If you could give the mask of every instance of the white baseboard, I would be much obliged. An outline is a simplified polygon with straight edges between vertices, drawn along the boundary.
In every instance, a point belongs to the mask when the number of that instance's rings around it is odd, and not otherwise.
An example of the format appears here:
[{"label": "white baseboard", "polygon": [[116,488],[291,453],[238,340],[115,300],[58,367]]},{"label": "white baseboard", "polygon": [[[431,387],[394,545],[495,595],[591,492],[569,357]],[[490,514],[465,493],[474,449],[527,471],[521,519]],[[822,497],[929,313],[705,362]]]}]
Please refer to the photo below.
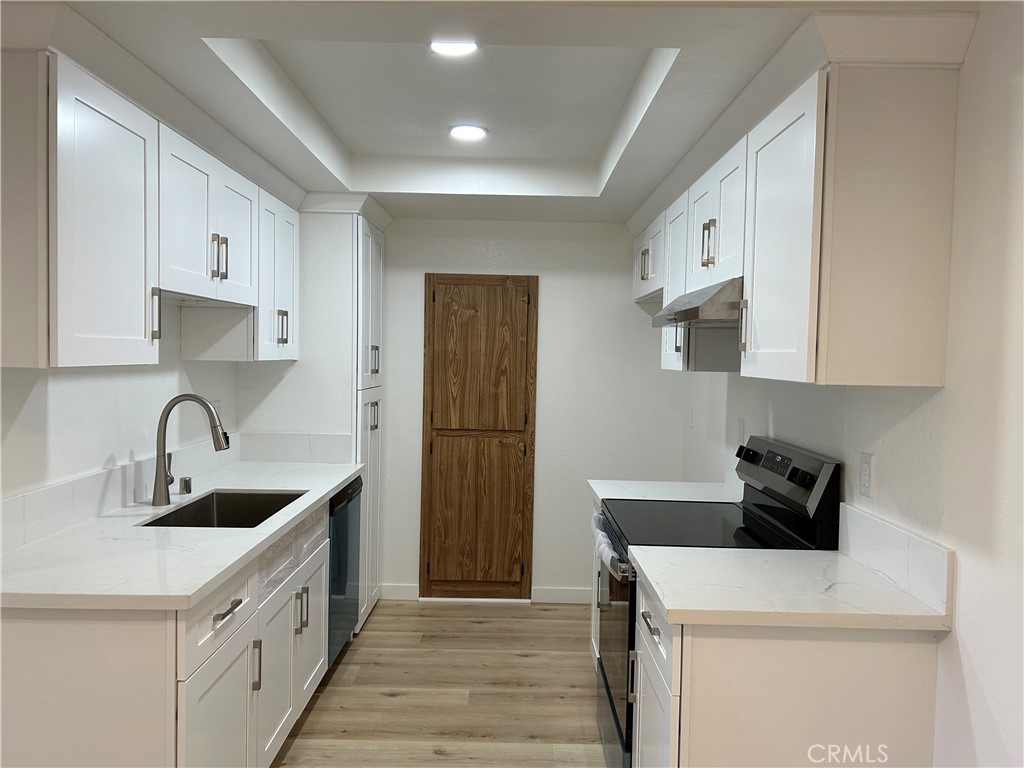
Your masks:
[{"label": "white baseboard", "polygon": [[558,603],[581,604],[591,604],[591,589],[585,588],[533,587],[532,592],[532,603]]},{"label": "white baseboard", "polygon": [[418,584],[387,584],[381,584],[381,599],[390,600],[417,600],[419,597],[419,588]]},{"label": "white baseboard", "polygon": [[546,603],[589,604],[591,600],[591,590],[586,588],[533,587],[532,592],[532,600],[508,599],[433,598],[420,598],[418,584],[385,584],[381,584],[381,599],[396,600],[406,600],[462,602]]}]

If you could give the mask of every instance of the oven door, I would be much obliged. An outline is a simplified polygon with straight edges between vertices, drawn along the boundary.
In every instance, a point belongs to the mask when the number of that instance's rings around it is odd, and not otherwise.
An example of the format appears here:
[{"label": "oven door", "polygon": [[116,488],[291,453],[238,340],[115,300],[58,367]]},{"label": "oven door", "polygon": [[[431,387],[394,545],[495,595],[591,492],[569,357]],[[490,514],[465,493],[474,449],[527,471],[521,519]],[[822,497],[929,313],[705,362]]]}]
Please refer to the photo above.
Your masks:
[{"label": "oven door", "polygon": [[598,722],[609,768],[629,768],[631,760],[632,724],[632,703],[629,699],[630,687],[630,651],[634,648],[635,634],[633,617],[636,603],[635,580],[632,569],[627,563],[620,569],[613,568],[616,564],[613,559],[611,566],[602,561],[598,593],[599,625],[599,664],[605,696],[598,696]]}]

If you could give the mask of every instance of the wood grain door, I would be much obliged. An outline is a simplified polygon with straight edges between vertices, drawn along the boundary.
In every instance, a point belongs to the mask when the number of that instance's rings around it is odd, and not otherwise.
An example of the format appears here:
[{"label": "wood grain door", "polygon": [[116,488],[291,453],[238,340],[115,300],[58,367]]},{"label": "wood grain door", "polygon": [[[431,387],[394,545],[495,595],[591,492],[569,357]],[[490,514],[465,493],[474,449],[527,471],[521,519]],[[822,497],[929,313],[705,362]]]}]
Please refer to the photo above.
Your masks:
[{"label": "wood grain door", "polygon": [[425,302],[424,407],[420,580],[420,596],[529,598],[531,593],[534,419],[536,368],[536,303],[538,279],[533,276],[450,275],[427,274]]}]

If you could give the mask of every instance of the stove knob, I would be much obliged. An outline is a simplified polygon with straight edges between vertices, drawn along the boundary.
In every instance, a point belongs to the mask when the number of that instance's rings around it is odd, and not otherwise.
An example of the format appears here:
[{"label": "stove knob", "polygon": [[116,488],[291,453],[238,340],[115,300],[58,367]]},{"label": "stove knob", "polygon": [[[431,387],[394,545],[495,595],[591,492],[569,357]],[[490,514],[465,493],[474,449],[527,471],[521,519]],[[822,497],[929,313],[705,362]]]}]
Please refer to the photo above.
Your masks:
[{"label": "stove knob", "polygon": [[797,480],[797,484],[804,488],[809,490],[813,488],[816,482],[817,478],[816,476],[806,471],[801,470]]},{"label": "stove knob", "polygon": [[753,464],[759,464],[764,455],[753,449],[746,447],[742,447],[742,455],[739,457],[744,461]]}]

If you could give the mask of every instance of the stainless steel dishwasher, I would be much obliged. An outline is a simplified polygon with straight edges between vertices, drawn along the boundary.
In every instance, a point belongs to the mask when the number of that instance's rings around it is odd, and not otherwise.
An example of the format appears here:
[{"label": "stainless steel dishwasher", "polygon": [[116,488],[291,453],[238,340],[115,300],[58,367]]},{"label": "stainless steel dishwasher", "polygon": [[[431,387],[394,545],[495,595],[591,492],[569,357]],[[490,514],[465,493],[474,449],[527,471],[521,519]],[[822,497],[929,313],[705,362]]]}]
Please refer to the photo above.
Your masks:
[{"label": "stainless steel dishwasher", "polygon": [[329,513],[330,549],[331,550],[328,655],[328,665],[333,665],[344,646],[351,640],[357,622],[359,593],[360,496],[363,483],[358,477],[330,499]]}]

